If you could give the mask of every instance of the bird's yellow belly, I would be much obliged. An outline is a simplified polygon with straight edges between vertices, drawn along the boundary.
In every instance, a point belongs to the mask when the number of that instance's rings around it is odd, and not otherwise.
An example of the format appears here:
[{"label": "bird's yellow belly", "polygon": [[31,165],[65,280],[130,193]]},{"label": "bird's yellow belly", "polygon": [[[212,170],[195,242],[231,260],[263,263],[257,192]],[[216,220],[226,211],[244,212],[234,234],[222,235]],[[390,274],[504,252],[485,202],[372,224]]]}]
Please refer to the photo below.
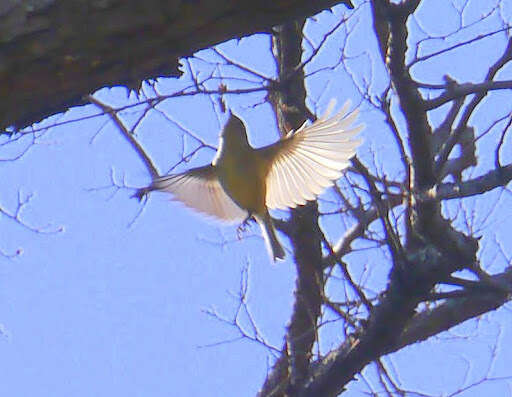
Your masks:
[{"label": "bird's yellow belly", "polygon": [[251,213],[262,214],[265,210],[265,204],[266,188],[264,180],[265,176],[261,169],[257,165],[257,163],[248,158],[243,159],[227,158],[220,167],[219,177],[221,184],[226,192],[241,208],[245,209]]}]

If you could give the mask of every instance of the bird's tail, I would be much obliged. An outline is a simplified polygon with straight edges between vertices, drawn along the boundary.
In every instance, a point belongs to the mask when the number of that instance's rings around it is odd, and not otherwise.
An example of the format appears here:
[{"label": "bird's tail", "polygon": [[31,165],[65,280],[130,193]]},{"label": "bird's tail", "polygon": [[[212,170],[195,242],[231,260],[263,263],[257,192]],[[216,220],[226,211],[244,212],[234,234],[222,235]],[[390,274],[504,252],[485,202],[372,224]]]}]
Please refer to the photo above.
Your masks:
[{"label": "bird's tail", "polygon": [[256,220],[257,220],[261,228],[263,237],[264,237],[268,250],[274,262],[278,259],[284,259],[285,255],[285,252],[283,248],[276,235],[276,232],[270,215],[267,211],[264,216],[256,216]]}]

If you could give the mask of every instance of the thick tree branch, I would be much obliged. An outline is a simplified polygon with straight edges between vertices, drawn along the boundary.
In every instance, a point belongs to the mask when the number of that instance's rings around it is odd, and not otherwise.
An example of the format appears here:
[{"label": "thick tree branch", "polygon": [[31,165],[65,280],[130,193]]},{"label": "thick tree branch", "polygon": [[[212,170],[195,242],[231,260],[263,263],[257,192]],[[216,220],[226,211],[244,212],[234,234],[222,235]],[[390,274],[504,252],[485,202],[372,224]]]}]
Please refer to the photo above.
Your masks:
[{"label": "thick tree branch", "polygon": [[[294,294],[295,300],[291,320],[287,328],[286,341],[287,350],[277,361],[259,394],[261,396],[280,396],[288,394],[294,395],[308,374],[313,345],[317,339],[317,324],[321,311],[324,281],[323,277],[321,241],[322,235],[318,223],[318,208],[316,203],[310,203],[305,206],[293,209],[290,221],[289,236],[292,244],[297,272],[296,289]],[[281,91],[275,93],[271,100],[274,105],[281,132],[287,132],[291,128],[296,129],[305,122],[304,113],[306,94],[303,69],[297,67],[301,63],[302,49],[302,31],[305,21],[288,23],[277,28],[274,36],[273,49],[278,64]]]},{"label": "thick tree branch", "polygon": [[391,4],[387,6],[390,29],[390,33],[387,64],[394,87],[400,100],[400,105],[405,116],[409,133],[409,143],[412,154],[412,161],[413,173],[412,177],[413,189],[421,190],[432,185],[434,181],[434,176],[432,166],[432,154],[430,150],[430,140],[432,133],[429,125],[421,96],[405,65],[405,55],[407,48],[407,39],[408,35],[406,22],[410,14],[418,5],[419,1],[410,2],[409,8],[403,5],[395,6]]},{"label": "thick tree branch", "polygon": [[503,81],[487,81],[476,84],[471,83],[459,84],[447,84],[445,92],[436,98],[424,101],[424,109],[428,111],[435,109],[455,99],[463,98],[472,94],[486,94],[490,91],[512,89],[512,80],[505,80]]},{"label": "thick tree branch", "polygon": [[[479,316],[491,311],[495,310],[507,302],[510,298],[509,294],[499,290],[491,291],[483,289],[481,290],[475,289],[472,293],[461,298],[451,299],[431,310],[427,310],[420,313],[413,317],[403,332],[395,346],[391,347],[388,353],[399,350],[406,346],[425,340],[432,336],[436,335],[468,320]],[[491,279],[501,285],[508,285],[512,292],[512,268],[509,268],[503,273],[492,276]]]},{"label": "thick tree branch", "polygon": [[433,191],[427,192],[425,199],[430,199],[439,200],[461,198],[468,197],[488,192],[496,188],[506,186],[512,179],[512,166],[510,164],[499,169],[493,170],[479,177],[458,183],[447,183],[439,184]]},{"label": "thick tree branch", "polygon": [[[498,308],[510,299],[509,294],[499,290],[474,289],[474,291],[462,298],[451,299],[431,310],[427,310],[413,316],[407,324],[401,334],[395,341],[384,348],[383,354],[388,354],[399,350],[409,345],[426,340],[430,337],[438,334],[466,321]],[[341,377],[349,381],[345,373],[353,369],[347,365],[363,366],[357,363],[357,359],[362,357],[359,353],[368,352],[369,348],[364,349],[361,345],[365,341],[361,339],[349,338],[343,345],[312,365],[317,378],[312,380],[308,391],[302,395],[307,396],[334,396],[339,390],[333,382],[325,385],[319,379],[328,379],[325,374],[330,374],[335,380]],[[508,268],[505,272],[491,277],[497,284],[506,285],[512,290],[512,269]],[[344,363],[345,367],[338,366],[339,363]],[[340,371],[335,373],[336,368]],[[354,370],[353,375],[358,372]]]},{"label": "thick tree branch", "polygon": [[142,81],[163,76],[178,76],[178,59],[196,51],[232,38],[238,38],[259,32],[268,32],[273,26],[298,18],[309,16],[340,2],[352,8],[351,0],[288,1],[280,0],[254,2],[249,0],[235,2],[223,0],[201,2],[188,0],[110,1],[56,1],[32,2],[29,7],[25,1],[13,0],[0,10],[0,131],[10,126],[19,129],[73,106],[86,103],[84,96],[106,86],[123,85],[131,89],[138,89]]}]

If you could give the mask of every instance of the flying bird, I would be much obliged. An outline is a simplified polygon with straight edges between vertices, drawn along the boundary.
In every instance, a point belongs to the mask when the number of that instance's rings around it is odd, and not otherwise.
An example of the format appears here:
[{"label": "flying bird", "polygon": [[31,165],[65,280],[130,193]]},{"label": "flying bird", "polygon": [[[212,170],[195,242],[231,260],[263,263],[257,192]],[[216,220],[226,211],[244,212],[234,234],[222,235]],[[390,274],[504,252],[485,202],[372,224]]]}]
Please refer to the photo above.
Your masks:
[{"label": "flying bird", "polygon": [[197,211],[228,222],[247,221],[253,217],[260,226],[270,255],[273,260],[285,258],[285,252],[277,237],[268,209],[280,209],[293,208],[315,199],[328,187],[333,185],[349,165],[349,159],[353,157],[361,141],[352,138],[364,128],[364,125],[352,126],[358,115],[358,109],[348,112],[351,105],[348,100],[334,117],[328,117],[336,102],[332,100],[327,112],[310,125],[306,123],[296,131],[291,131],[275,143],[261,148],[253,149],[249,144],[244,123],[236,116],[231,114],[221,133],[217,152],[211,164],[175,174],[158,177],[148,186],[138,190],[135,195],[140,198],[153,190],[171,193],[174,199]]}]

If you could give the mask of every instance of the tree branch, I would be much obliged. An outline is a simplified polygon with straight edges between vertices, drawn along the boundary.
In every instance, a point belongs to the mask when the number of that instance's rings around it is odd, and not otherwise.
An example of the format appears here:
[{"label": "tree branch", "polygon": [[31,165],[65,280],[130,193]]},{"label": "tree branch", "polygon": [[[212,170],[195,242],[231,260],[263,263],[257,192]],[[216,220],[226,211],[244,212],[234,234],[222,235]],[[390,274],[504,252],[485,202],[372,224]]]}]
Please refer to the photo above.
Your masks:
[{"label": "tree branch", "polygon": [[106,86],[122,85],[138,91],[142,81],[159,77],[179,75],[179,58],[190,55],[200,49],[209,47],[232,38],[238,38],[259,32],[268,32],[273,26],[299,18],[310,16],[339,3],[353,9],[352,0],[319,0],[314,2],[303,0],[281,1],[218,1],[150,0],[143,2],[132,0],[117,2],[92,1],[70,2],[54,1],[32,2],[29,7],[22,1],[9,2],[11,7],[3,7],[0,12],[0,131],[9,127],[20,129],[51,115],[65,111],[70,107],[86,103],[84,96]]}]

